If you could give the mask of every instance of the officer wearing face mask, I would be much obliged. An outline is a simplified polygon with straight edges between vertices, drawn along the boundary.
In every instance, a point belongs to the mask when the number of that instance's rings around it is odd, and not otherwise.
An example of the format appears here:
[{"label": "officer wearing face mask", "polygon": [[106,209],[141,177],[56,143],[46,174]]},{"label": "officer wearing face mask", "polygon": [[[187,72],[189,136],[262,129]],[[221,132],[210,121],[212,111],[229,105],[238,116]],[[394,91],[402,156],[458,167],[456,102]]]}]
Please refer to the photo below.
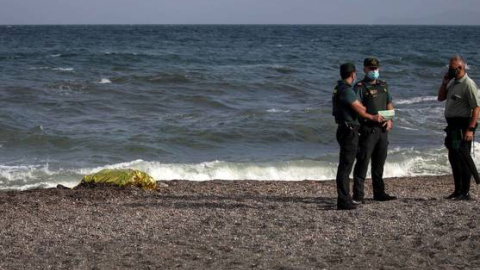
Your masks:
[{"label": "officer wearing face mask", "polygon": [[[392,121],[390,120],[380,123],[372,121],[366,118],[360,118],[360,129],[359,150],[357,154],[357,161],[354,170],[353,202],[357,204],[364,202],[364,184],[370,160],[371,158],[371,173],[373,189],[373,199],[379,201],[385,201],[397,199],[390,195],[385,192],[385,186],[383,178],[384,165],[386,160],[388,147],[388,133],[392,127]],[[379,78],[380,64],[377,58],[366,58],[364,61],[364,71],[366,75],[363,80],[354,85],[354,90],[362,103],[366,108],[367,113],[375,115],[382,110],[393,110],[392,96],[388,89],[387,83],[378,79]]]},{"label": "officer wearing face mask", "polygon": [[448,150],[448,157],[452,170],[454,181],[454,189],[453,193],[446,197],[447,199],[462,200],[471,200],[469,192],[472,173],[479,175],[476,168],[471,158],[470,154],[474,133],[476,128],[480,110],[480,103],[478,95],[478,88],[474,81],[470,79],[466,72],[466,61],[460,56],[454,56],[450,60],[448,73],[444,77],[438,92],[438,101],[446,101],[444,114],[447,122],[445,145]]},{"label": "officer wearing face mask", "polygon": [[358,121],[359,116],[375,123],[382,123],[383,119],[380,115],[376,114],[375,115],[367,113],[366,109],[361,103],[352,88],[353,83],[356,78],[356,69],[354,63],[345,63],[340,66],[340,75],[342,80],[339,80],[333,92],[332,99],[333,112],[332,113],[338,126],[336,134],[336,138],[339,144],[340,148],[339,162],[336,179],[337,191],[338,196],[337,205],[337,210],[350,210],[355,209],[357,205],[353,203],[349,190],[349,176],[352,170],[357,150],[359,137],[358,132],[360,125]]}]

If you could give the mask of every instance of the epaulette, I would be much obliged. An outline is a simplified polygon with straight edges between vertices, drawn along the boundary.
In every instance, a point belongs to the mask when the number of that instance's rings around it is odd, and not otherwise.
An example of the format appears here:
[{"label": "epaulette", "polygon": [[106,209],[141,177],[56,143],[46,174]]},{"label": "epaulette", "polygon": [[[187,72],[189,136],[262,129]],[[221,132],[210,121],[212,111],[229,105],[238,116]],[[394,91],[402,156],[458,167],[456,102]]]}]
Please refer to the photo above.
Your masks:
[{"label": "epaulette", "polygon": [[361,82],[354,83],[356,84],[353,86],[353,90],[354,88],[356,92],[357,90],[362,88],[366,85],[362,83],[364,82],[359,81]]},{"label": "epaulette", "polygon": [[380,85],[385,86],[388,84],[386,82],[381,80],[377,79],[377,84]]},{"label": "epaulette", "polygon": [[364,83],[363,85],[363,82],[360,81],[356,83],[354,87],[354,88],[357,87],[363,87]]}]

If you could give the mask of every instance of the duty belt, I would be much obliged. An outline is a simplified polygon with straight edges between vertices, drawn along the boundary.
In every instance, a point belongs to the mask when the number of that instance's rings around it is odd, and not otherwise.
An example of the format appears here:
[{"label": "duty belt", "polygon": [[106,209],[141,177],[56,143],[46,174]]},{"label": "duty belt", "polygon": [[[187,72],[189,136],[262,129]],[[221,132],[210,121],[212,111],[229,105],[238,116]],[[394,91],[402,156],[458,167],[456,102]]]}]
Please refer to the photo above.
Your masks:
[{"label": "duty belt", "polygon": [[360,126],[360,124],[354,123],[349,123],[345,122],[341,124],[338,125],[341,127],[347,128],[352,130],[354,129],[358,129]]},{"label": "duty belt", "polygon": [[360,121],[361,125],[369,127],[380,127],[380,128],[384,126],[384,123],[380,123],[371,121],[369,120],[363,119],[361,120]]}]

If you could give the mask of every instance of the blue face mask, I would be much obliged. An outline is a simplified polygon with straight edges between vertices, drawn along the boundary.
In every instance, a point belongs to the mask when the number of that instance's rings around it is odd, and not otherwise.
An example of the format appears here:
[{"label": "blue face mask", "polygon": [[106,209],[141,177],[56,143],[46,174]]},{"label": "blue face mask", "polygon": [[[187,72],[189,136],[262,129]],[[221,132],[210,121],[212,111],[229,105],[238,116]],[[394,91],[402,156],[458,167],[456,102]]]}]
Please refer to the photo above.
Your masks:
[{"label": "blue face mask", "polygon": [[367,73],[367,77],[373,80],[375,80],[379,78],[379,71],[378,69],[376,70],[372,70]]}]

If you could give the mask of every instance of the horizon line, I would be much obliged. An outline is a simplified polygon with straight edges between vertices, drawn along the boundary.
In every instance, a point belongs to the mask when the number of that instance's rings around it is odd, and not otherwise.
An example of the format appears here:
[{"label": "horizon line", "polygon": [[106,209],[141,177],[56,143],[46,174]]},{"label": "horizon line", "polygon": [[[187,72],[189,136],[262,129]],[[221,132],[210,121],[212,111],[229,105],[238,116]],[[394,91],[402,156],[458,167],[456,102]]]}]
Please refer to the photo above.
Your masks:
[{"label": "horizon line", "polygon": [[138,26],[171,26],[175,25],[182,26],[298,26],[344,26],[480,26],[480,24],[392,24],[352,24],[330,23],[64,23],[66,24],[58,23],[47,23],[29,24],[25,23],[15,24],[0,23],[0,26]]}]

